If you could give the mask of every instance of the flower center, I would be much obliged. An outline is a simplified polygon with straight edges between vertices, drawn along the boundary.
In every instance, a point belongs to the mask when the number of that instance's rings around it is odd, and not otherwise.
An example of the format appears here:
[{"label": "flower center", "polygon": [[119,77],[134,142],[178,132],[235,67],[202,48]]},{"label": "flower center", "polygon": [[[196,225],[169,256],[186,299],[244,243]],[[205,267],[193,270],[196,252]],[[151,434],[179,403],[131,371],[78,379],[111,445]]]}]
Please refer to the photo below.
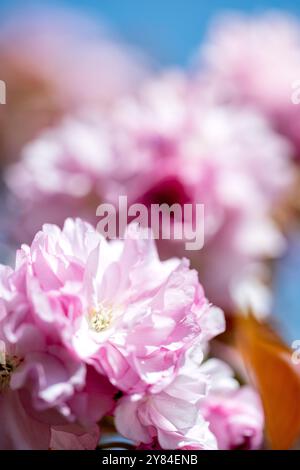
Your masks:
[{"label": "flower center", "polygon": [[5,358],[0,361],[0,394],[9,388],[11,376],[12,374],[20,364],[21,364],[22,360],[15,356],[5,356]]},{"label": "flower center", "polygon": [[96,307],[94,307],[90,309],[89,314],[89,324],[92,329],[98,333],[108,329],[111,324],[113,317],[113,306],[111,305],[106,305],[100,304]]}]

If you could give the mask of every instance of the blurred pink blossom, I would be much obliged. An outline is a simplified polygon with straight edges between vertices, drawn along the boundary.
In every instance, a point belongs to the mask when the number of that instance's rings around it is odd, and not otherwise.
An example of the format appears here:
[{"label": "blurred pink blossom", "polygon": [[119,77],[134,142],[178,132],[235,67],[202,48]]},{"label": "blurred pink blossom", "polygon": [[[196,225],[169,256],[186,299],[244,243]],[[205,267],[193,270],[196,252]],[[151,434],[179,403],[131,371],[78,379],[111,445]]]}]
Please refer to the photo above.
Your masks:
[{"label": "blurred pink blossom", "polygon": [[54,223],[62,225],[66,218],[79,216],[92,222],[96,222],[96,209],[99,203],[106,200],[113,173],[116,168],[110,147],[110,141],[107,127],[104,117],[98,118],[90,117],[79,120],[70,117],[65,119],[57,128],[46,130],[35,140],[24,147],[22,153],[22,161],[11,166],[6,170],[6,179],[10,189],[20,198],[11,209],[16,218],[20,217],[23,228],[21,237],[15,224],[14,217],[11,221],[13,235],[20,242],[31,242],[33,235],[42,227],[43,223]]},{"label": "blurred pink blossom", "polygon": [[76,112],[87,107],[106,109],[119,97],[133,89],[149,73],[149,65],[141,53],[123,43],[107,28],[88,16],[61,8],[44,8],[5,17],[1,26],[0,46],[1,79],[5,81],[8,92],[7,106],[0,108],[0,134],[1,160],[8,162],[17,158],[22,145],[34,137],[44,128],[56,124],[67,112]]},{"label": "blurred pink blossom", "polygon": [[134,96],[130,95],[119,100],[106,116],[85,118],[81,122],[67,121],[59,128],[45,133],[24,149],[22,160],[7,171],[6,178],[10,188],[17,194],[19,203],[26,213],[22,224],[24,229],[41,225],[43,219],[60,223],[69,214],[78,214],[94,222],[97,206],[102,202],[112,202],[117,205],[120,194],[128,196],[129,204],[137,202],[145,204],[149,208],[151,204],[205,204],[205,246],[201,251],[184,253],[182,244],[163,240],[158,245],[163,258],[188,255],[201,274],[204,285],[213,301],[225,308],[232,308],[232,284],[242,276],[251,263],[266,257],[278,256],[283,248],[283,239],[271,219],[271,212],[292,182],[292,173],[289,157],[291,152],[289,144],[271,129],[267,121],[258,112],[230,105],[220,105],[205,99],[205,90],[182,73],[174,71],[144,85]]},{"label": "blurred pink blossom", "polygon": [[[128,162],[127,169],[132,171],[117,191],[114,186],[115,195],[126,192],[133,202],[139,201],[149,205],[153,203],[203,203],[205,208],[205,247],[199,252],[186,252],[201,274],[201,278],[210,298],[216,303],[226,308],[232,307],[232,286],[241,277],[252,262],[280,254],[283,248],[283,241],[270,216],[273,208],[288,189],[292,179],[292,169],[290,165],[291,149],[289,143],[273,131],[264,117],[254,110],[230,105],[221,104],[206,97],[206,88],[180,73],[167,74],[143,87],[137,98],[130,98],[121,102],[114,117],[118,123],[119,134],[123,137],[116,153],[119,157],[124,151],[124,157],[119,160]],[[159,247],[167,258],[175,252],[180,253],[180,244],[162,242]],[[118,143],[118,133],[115,133],[115,142]],[[226,270],[219,268],[226,265]]]},{"label": "blurred pink blossom", "polygon": [[233,373],[227,365],[215,359],[206,362],[202,367],[202,373],[206,372],[211,378],[210,390],[208,396],[204,398],[200,406],[201,413],[205,420],[209,422],[209,429],[216,436],[219,450],[253,450],[261,448],[263,440],[264,416],[261,402],[259,396],[251,387],[247,386],[239,387],[237,383],[232,378]]},{"label": "blurred pink blossom", "polygon": [[243,106],[248,104],[257,108],[264,113],[271,122],[274,128],[290,139],[295,147],[294,152],[296,156],[300,156],[300,106],[292,102],[292,95],[299,92],[292,87],[300,78],[300,24],[297,19],[279,12],[270,12],[259,16],[249,16],[238,14],[228,14],[216,20],[211,28],[206,43],[201,46],[199,53],[199,76],[201,80],[205,77],[211,87],[218,96],[219,101],[231,102]]}]

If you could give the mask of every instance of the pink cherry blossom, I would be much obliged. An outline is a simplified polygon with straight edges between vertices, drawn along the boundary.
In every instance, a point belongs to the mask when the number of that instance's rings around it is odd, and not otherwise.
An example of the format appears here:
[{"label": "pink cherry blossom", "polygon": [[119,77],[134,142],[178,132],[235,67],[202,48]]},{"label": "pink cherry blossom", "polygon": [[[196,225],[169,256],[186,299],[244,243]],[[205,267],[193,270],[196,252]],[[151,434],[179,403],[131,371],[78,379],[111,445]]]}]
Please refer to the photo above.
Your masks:
[{"label": "pink cherry blossom", "polygon": [[272,125],[284,135],[288,137],[295,146],[295,155],[299,156],[300,142],[300,115],[299,106],[291,100],[293,95],[299,98],[300,58],[300,33],[299,23],[296,18],[277,12],[271,12],[258,16],[250,16],[235,14],[222,16],[215,21],[209,33],[207,41],[200,49],[201,66],[199,72],[200,77],[207,74],[206,79],[220,100],[232,101],[241,106],[248,104],[258,108],[271,120]]},{"label": "pink cherry blossom", "polygon": [[[33,271],[41,283],[39,294],[46,294],[49,313],[53,327],[57,332],[57,321],[63,342],[82,359],[86,360],[103,374],[107,375],[113,384],[126,391],[143,389],[149,386],[157,388],[172,378],[185,352],[195,341],[204,343],[224,329],[223,317],[219,310],[211,307],[204,295],[195,271],[191,271],[186,260],[160,263],[153,241],[149,237],[148,231],[142,233],[131,226],[124,241],[109,243],[89,225],[80,221],[67,220],[62,231],[57,227],[47,226],[37,235],[28,252],[22,254],[31,260]],[[62,315],[66,308],[72,315]]]},{"label": "pink cherry blossom", "polygon": [[200,408],[201,413],[205,420],[209,421],[209,428],[216,438],[218,443],[218,448],[222,450],[247,449],[251,450],[260,448],[263,441],[263,433],[264,417],[261,403],[258,395],[250,386],[243,386],[239,388],[237,383],[232,378],[233,373],[227,365],[217,360],[211,360],[202,366],[202,372],[206,372],[211,378],[211,383],[210,392],[201,403]]},{"label": "pink cherry blossom", "polygon": [[[107,117],[87,118],[80,124],[68,120],[59,128],[46,133],[24,149],[22,161],[8,170],[6,179],[25,211],[24,227],[41,225],[43,218],[61,224],[67,214],[79,214],[94,222],[97,206],[102,202],[118,203],[119,195],[127,195],[129,204],[139,202],[148,207],[152,204],[205,204],[205,248],[195,252],[184,252],[182,243],[162,241],[158,244],[162,258],[189,256],[200,273],[203,284],[213,302],[228,310],[233,308],[232,289],[235,282],[243,276],[250,265],[266,257],[279,256],[285,244],[270,215],[274,206],[284,195],[292,180],[292,172],[289,158],[291,151],[288,142],[273,131],[263,116],[254,110],[210,102],[198,82],[179,72],[164,75],[142,86],[134,96],[129,96],[118,101]],[[226,265],[226,271],[219,268]]]},{"label": "pink cherry blossom", "polygon": [[[206,97],[206,87],[180,73],[165,75],[143,86],[137,97],[122,101],[116,109],[114,118],[118,124],[115,140],[117,146],[119,134],[123,137],[116,153],[120,161],[128,161],[126,179],[119,178],[119,186],[113,186],[115,197],[127,193],[131,201],[144,203],[148,206],[154,203],[204,204],[205,216],[205,244],[202,250],[194,252],[185,252],[199,272],[202,281],[210,299],[225,309],[233,309],[232,289],[235,284],[246,272],[253,263],[265,258],[279,255],[283,250],[284,242],[270,215],[274,207],[286,192],[292,180],[292,171],[290,163],[291,148],[288,142],[273,131],[268,122],[260,113],[250,109],[219,103]],[[183,256],[182,244],[160,241],[159,248],[162,255],[167,258],[173,255]],[[268,173],[265,168],[273,168]],[[226,265],[226,270],[219,268]]]},{"label": "pink cherry blossom", "polygon": [[79,14],[69,9],[45,6],[41,9],[31,8],[6,16],[2,23],[0,37],[0,49],[1,77],[14,99],[8,100],[5,109],[0,108],[1,136],[1,160],[11,161],[17,158],[24,143],[35,137],[41,130],[58,122],[66,113],[79,111],[88,107],[99,109],[108,109],[115,100],[135,87],[148,73],[149,68],[143,54],[121,42],[105,25],[100,25],[88,15]]},{"label": "pink cherry blossom", "polygon": [[[44,434],[40,446],[53,447],[68,441],[73,446],[91,445],[95,435],[94,425],[106,414],[113,410],[113,398],[117,389],[132,393],[159,392],[173,381],[188,349],[196,344],[204,350],[209,340],[224,329],[223,313],[208,303],[195,271],[190,270],[187,261],[172,260],[161,263],[147,231],[142,232],[134,226],[129,227],[125,241],[108,242],[90,225],[80,220],[67,219],[63,229],[47,224],[36,236],[30,246],[23,245],[17,254],[15,269],[3,267],[1,273],[0,335],[2,347],[1,403],[8,414],[16,401],[24,411],[12,414],[13,418],[6,420],[7,426],[2,432],[4,447],[27,448],[32,444],[17,434],[11,436],[12,429],[20,429],[17,416],[24,419],[24,430],[32,418],[48,426],[48,437]],[[78,426],[73,437],[68,424]]]},{"label": "pink cherry blossom", "polygon": [[[218,360],[210,359],[199,366],[189,358],[179,372],[172,383],[160,392],[147,395],[132,395],[123,397],[118,403],[115,413],[116,426],[119,432],[127,438],[137,443],[139,449],[210,449],[259,448],[262,443],[263,415],[258,397],[250,387],[239,388],[238,383],[232,377],[233,373],[227,365]],[[250,399],[249,402],[243,404],[243,398]]]},{"label": "pink cherry blossom", "polygon": [[120,399],[115,412],[115,420],[117,429],[121,434],[137,443],[142,448],[185,449],[217,449],[217,444],[214,435],[210,432],[208,422],[204,420],[199,411],[199,401],[208,394],[209,378],[196,369],[192,372],[184,367],[178,373],[171,384],[161,391],[157,393],[142,395],[133,394]]},{"label": "pink cherry blossom", "polygon": [[[98,419],[113,406],[110,385],[103,380],[97,382],[98,392],[95,391],[95,384],[92,379],[84,376],[84,367],[78,363],[76,371],[68,370],[67,363],[72,361],[72,357],[67,355],[57,347],[53,345],[49,352],[35,352],[40,348],[39,341],[34,339],[42,334],[36,329],[32,328],[31,337],[29,332],[22,334],[30,344],[24,349],[24,338],[20,336],[22,344],[12,347],[15,355],[9,354],[9,349],[4,349],[4,341],[1,340],[0,412],[2,423],[0,437],[0,449],[46,449],[51,448],[62,449],[70,446],[74,449],[86,448],[90,449],[95,448],[99,439],[99,428],[90,421]],[[82,421],[80,425],[75,423],[75,414],[79,414],[77,422]],[[102,400],[102,405],[95,406],[98,400]],[[90,405],[86,402],[88,398],[93,401]],[[95,408],[91,411],[91,404]],[[70,426],[69,421],[74,423]]]},{"label": "pink cherry blossom", "polygon": [[[56,128],[47,130],[41,134],[39,138],[24,147],[22,153],[22,162],[14,164],[7,170],[6,179],[11,190],[20,198],[20,209],[16,208],[16,215],[23,227],[22,234],[22,242],[27,241],[31,242],[34,235],[44,224],[49,222],[61,225],[67,217],[79,216],[94,223],[97,205],[106,200],[111,183],[112,174],[115,170],[115,165],[110,148],[111,144],[104,116],[96,117],[91,116],[80,120],[66,117],[62,124]],[[14,218],[11,222],[11,231],[15,239],[20,240],[20,234],[16,231]]]},{"label": "pink cherry blossom", "polygon": [[[155,448],[170,449],[181,449],[210,450],[217,449],[217,445],[214,436],[208,429],[208,423],[202,417],[195,406],[182,399],[172,397],[166,392],[159,392],[161,393],[142,397],[132,395],[123,399],[116,411],[116,423],[118,431],[126,437],[140,444],[141,442],[146,444],[147,448],[153,448],[153,442],[159,444],[155,444]],[[141,448],[146,448],[143,444]]]}]

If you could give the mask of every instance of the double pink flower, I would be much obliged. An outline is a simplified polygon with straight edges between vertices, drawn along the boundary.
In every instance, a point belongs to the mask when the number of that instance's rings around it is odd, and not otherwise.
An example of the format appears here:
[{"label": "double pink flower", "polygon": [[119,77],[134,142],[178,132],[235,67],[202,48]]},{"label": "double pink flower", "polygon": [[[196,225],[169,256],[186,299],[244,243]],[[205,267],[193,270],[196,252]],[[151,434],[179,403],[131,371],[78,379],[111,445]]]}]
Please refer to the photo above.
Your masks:
[{"label": "double pink flower", "polygon": [[[223,313],[208,303],[195,271],[189,269],[188,262],[175,260],[160,262],[148,232],[129,225],[125,240],[109,243],[88,224],[80,220],[67,219],[62,230],[52,225],[46,225],[36,236],[31,246],[23,245],[17,254],[15,269],[1,267],[0,337],[1,341],[0,407],[3,418],[0,436],[0,448],[42,448],[57,447],[94,448],[99,437],[98,424],[103,416],[113,413],[116,405],[116,423],[120,432],[137,442],[158,442],[162,448],[216,448],[216,440],[202,414],[200,405],[209,394],[210,373],[201,370],[200,366],[209,340],[224,329]],[[191,361],[190,354],[198,350],[197,361]]]}]

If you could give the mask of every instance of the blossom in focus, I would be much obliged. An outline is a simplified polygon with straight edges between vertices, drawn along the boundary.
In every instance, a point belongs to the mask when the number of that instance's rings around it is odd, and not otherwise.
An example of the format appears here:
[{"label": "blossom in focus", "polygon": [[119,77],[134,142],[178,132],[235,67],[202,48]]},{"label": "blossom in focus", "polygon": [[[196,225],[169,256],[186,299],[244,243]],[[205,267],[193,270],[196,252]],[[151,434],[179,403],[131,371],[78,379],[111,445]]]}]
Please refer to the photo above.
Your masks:
[{"label": "blossom in focus", "polygon": [[[80,220],[67,219],[62,230],[53,225],[47,225],[36,235],[30,247],[24,244],[18,252],[15,269],[1,267],[1,299],[0,322],[1,354],[1,386],[0,405],[9,417],[1,429],[1,448],[30,448],[33,444],[25,440],[31,437],[23,433],[19,420],[24,419],[24,430],[31,420],[37,420],[48,430],[42,434],[41,448],[55,447],[69,439],[81,446],[90,445],[95,435],[94,425],[115,407],[113,398],[118,390],[128,393],[158,393],[173,381],[188,349],[196,344],[204,350],[209,340],[224,329],[223,313],[208,303],[195,271],[190,270],[187,261],[171,260],[163,263],[159,261],[153,241],[145,236],[134,226],[129,227],[125,241],[108,242],[90,225]],[[69,426],[77,425],[73,436]]]},{"label": "blossom in focus", "polygon": [[[37,259],[33,266],[45,277],[45,267],[49,273],[41,288],[47,292],[59,289],[63,285],[63,297],[57,296],[57,309],[52,306],[51,297],[52,315],[60,324],[60,335],[67,346],[71,345],[78,356],[92,364],[101,373],[107,376],[113,384],[123,391],[139,391],[149,388],[157,389],[172,379],[186,350],[196,342],[206,342],[225,328],[221,311],[210,306],[198,281],[197,273],[189,269],[187,260],[160,262],[154,244],[147,231],[142,233],[134,226],[130,226],[124,241],[108,242],[88,224],[68,219],[62,231],[54,226],[45,226],[35,239],[31,247],[30,258]],[[63,307],[72,310],[72,317],[61,320],[61,302]]]},{"label": "blossom in focus", "polygon": [[207,81],[220,101],[230,101],[241,106],[250,105],[256,107],[270,119],[274,129],[279,131],[289,139],[295,147],[294,156],[300,156],[300,107],[291,100],[294,95],[299,97],[299,85],[295,88],[294,84],[300,81],[300,24],[295,18],[275,12],[252,17],[239,14],[226,15],[217,19],[211,28],[206,42],[200,49],[199,77]]},{"label": "blossom in focus", "polygon": [[[115,413],[116,429],[127,438],[132,440],[138,444],[140,448],[185,449],[192,449],[207,450],[218,449],[215,437],[208,428],[208,423],[199,412],[199,403],[209,392],[209,376],[201,371],[194,363],[191,367],[191,362],[187,356],[184,363],[175,378],[168,386],[158,393],[139,395],[135,394],[123,397],[118,403]],[[201,354],[200,360],[204,359]]]},{"label": "blossom in focus", "polygon": [[[238,383],[232,378],[232,372],[228,366],[221,361],[214,359],[210,359],[199,366],[188,359],[172,383],[160,393],[140,396],[136,395],[126,396],[119,401],[115,412],[116,424],[118,431],[127,438],[135,441],[140,449],[188,449],[193,450],[232,449],[244,446],[250,449],[259,448],[262,443],[263,415],[257,394],[249,387],[239,388]],[[251,402],[243,404],[243,398],[251,398]]]},{"label": "blossom in focus", "polygon": [[[133,395],[123,398],[116,410],[116,423],[117,429],[121,434],[137,443],[140,448],[146,448],[194,450],[210,450],[217,449],[216,439],[212,433],[208,430],[208,422],[203,419],[198,410],[196,405],[188,402],[186,399],[172,396],[172,386],[169,389],[160,393],[147,396],[141,396]],[[181,394],[185,393],[187,389],[181,389]],[[192,384],[186,383],[189,387]],[[198,387],[202,387],[201,382]]]}]

